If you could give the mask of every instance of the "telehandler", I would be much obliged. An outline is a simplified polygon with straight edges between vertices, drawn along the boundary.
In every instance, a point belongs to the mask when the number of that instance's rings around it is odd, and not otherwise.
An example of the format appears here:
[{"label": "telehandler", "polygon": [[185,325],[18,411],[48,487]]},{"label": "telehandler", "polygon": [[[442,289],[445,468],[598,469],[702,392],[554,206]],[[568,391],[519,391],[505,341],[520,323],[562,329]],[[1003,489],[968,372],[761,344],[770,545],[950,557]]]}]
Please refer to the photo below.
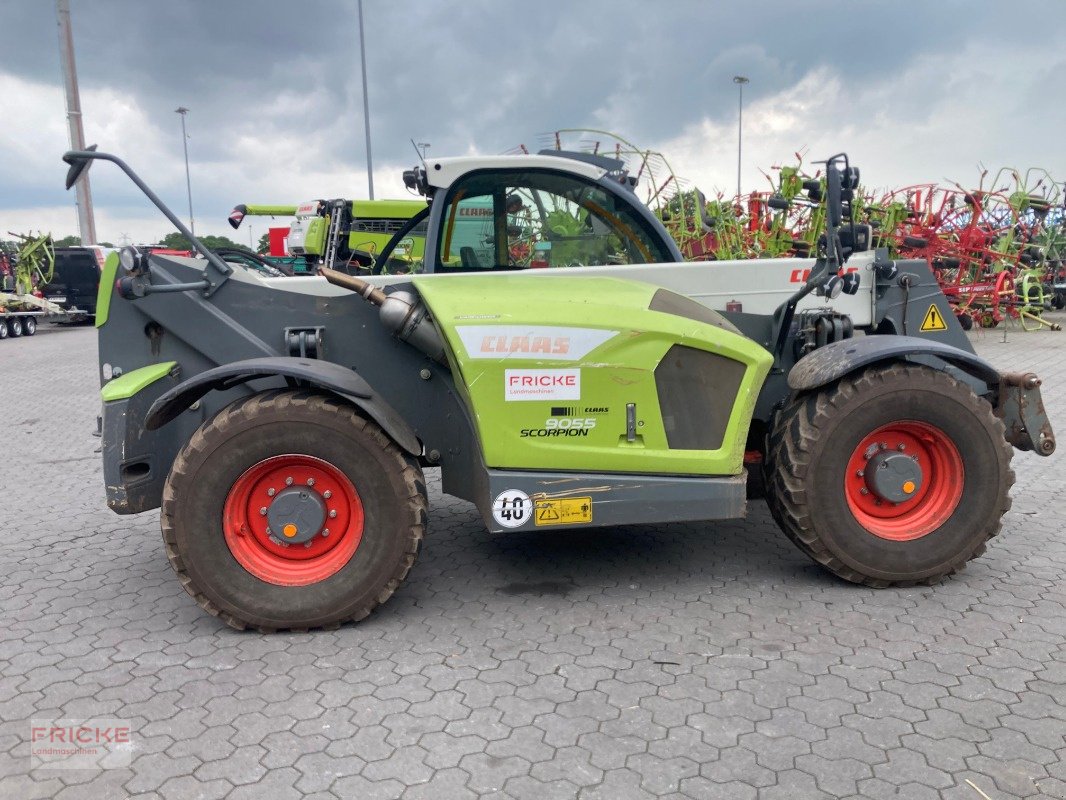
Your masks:
[{"label": "telehandler", "polygon": [[[103,459],[108,505],[122,515],[160,507],[165,550],[185,589],[203,608],[236,628],[307,629],[362,619],[395,592],[416,559],[430,520],[423,469],[440,467],[444,492],[473,502],[490,532],[551,531],[631,524],[730,519],[746,513],[747,466],[762,477],[773,518],[803,552],[843,579],[875,587],[937,582],[982,553],[1010,506],[1012,447],[1050,456],[1056,445],[1033,373],[1002,374],[975,354],[924,261],[896,261],[866,249],[870,232],[851,220],[850,205],[859,174],[842,154],[827,160],[827,226],[813,259],[686,263],[658,220],[638,201],[622,163],[581,153],[435,159],[405,173],[405,183],[429,201],[378,255],[372,274],[361,278],[328,270],[305,280],[273,278],[225,261],[201,244],[122,159],[92,149],[66,153],[68,189],[95,158],[115,162],[205,258],[153,256],[129,247],[108,262],[97,308],[102,395]],[[387,275],[391,249],[417,229],[424,232],[423,260],[414,274]],[[486,225],[475,247],[455,231],[472,208]]]}]

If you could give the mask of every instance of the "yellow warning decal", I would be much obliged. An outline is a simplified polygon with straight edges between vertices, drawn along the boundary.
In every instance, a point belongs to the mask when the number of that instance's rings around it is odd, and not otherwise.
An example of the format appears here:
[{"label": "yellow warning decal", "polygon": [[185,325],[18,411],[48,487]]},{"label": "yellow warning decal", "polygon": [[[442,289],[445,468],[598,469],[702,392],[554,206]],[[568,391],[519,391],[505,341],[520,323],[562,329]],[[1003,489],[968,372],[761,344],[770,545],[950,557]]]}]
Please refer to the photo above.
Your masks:
[{"label": "yellow warning decal", "polygon": [[586,524],[592,522],[592,497],[587,497],[543,500],[535,500],[535,526]]},{"label": "yellow warning decal", "polygon": [[942,313],[936,304],[931,304],[924,317],[919,331],[926,332],[947,331],[947,325]]}]

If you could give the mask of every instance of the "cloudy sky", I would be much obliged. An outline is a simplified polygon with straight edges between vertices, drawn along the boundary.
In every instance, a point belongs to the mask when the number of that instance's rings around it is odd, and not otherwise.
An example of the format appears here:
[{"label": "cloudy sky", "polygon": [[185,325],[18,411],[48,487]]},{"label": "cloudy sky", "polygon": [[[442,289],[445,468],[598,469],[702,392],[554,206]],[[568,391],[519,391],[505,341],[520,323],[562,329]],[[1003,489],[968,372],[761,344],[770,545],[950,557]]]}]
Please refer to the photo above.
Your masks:
[{"label": "cloudy sky", "polygon": [[[914,4],[777,0],[746,2],[622,0],[364,0],[375,185],[378,197],[405,197],[399,172],[416,160],[409,139],[430,143],[430,155],[491,154],[540,145],[543,134],[563,127],[606,128],[668,156],[674,169],[709,193],[735,186],[737,91],[731,76],[746,74],[743,176],[746,189],[765,186],[761,171],[805,147],[811,160],[845,149],[862,169],[867,185],[890,186],[948,178],[975,183],[979,165],[1041,166],[1066,181],[1066,4],[1060,0],[1013,3],[949,0]],[[225,215],[236,203],[286,203],[319,197],[366,197],[367,183],[355,0],[70,0],[87,140],[126,158],[183,217],[187,214],[178,105],[187,106],[193,195],[198,232],[229,234]],[[68,147],[53,0],[0,0],[0,232],[48,228],[57,236],[77,232],[73,193],[64,193],[61,154]],[[98,163],[91,172],[100,239],[153,241],[169,230],[166,222],[112,166]]]}]

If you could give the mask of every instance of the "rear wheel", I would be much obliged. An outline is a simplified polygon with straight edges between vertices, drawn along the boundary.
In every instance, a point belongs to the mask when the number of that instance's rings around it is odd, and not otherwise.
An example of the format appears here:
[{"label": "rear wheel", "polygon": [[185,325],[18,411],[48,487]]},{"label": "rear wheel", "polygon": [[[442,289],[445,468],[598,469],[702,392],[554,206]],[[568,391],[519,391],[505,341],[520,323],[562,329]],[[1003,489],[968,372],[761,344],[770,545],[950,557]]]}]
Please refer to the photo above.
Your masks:
[{"label": "rear wheel", "polygon": [[781,412],[774,430],[767,497],[770,509],[784,532],[809,556],[843,579],[878,587],[896,584],[932,583],[956,571],[984,551],[986,541],[1000,532],[1002,515],[1010,508],[1009,490],[1014,480],[1002,423],[994,416],[990,405],[948,374],[926,367],[897,364],[866,369],[816,393],[799,396]]},{"label": "rear wheel", "polygon": [[197,431],[176,459],[164,491],[161,520],[168,556],[188,592],[203,607],[235,628],[253,627],[266,631],[330,626],[364,617],[393,594],[414,563],[425,531],[427,503],[422,471],[377,426],[340,401],[317,393],[284,391],[257,395],[230,405]]},{"label": "rear wheel", "polygon": [[32,317],[27,317],[23,319],[22,324],[23,334],[27,336],[32,336],[36,333],[37,327],[36,319]]},{"label": "rear wheel", "polygon": [[0,319],[0,340],[8,338],[9,332],[9,328],[5,320]]},{"label": "rear wheel", "polygon": [[7,321],[7,327],[12,338],[22,337],[22,327],[21,320],[17,318],[13,318]]}]

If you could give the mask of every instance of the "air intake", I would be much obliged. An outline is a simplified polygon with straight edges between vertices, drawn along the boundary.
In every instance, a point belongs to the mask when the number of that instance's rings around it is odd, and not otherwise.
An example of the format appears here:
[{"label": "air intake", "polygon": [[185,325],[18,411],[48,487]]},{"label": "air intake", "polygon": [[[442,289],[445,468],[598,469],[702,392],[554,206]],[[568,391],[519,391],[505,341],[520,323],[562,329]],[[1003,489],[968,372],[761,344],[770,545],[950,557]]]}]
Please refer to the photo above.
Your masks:
[{"label": "air intake", "polygon": [[703,450],[718,450],[722,445],[726,430],[746,368],[743,363],[706,351],[674,344],[656,368],[655,379],[663,423],[670,449]]}]

